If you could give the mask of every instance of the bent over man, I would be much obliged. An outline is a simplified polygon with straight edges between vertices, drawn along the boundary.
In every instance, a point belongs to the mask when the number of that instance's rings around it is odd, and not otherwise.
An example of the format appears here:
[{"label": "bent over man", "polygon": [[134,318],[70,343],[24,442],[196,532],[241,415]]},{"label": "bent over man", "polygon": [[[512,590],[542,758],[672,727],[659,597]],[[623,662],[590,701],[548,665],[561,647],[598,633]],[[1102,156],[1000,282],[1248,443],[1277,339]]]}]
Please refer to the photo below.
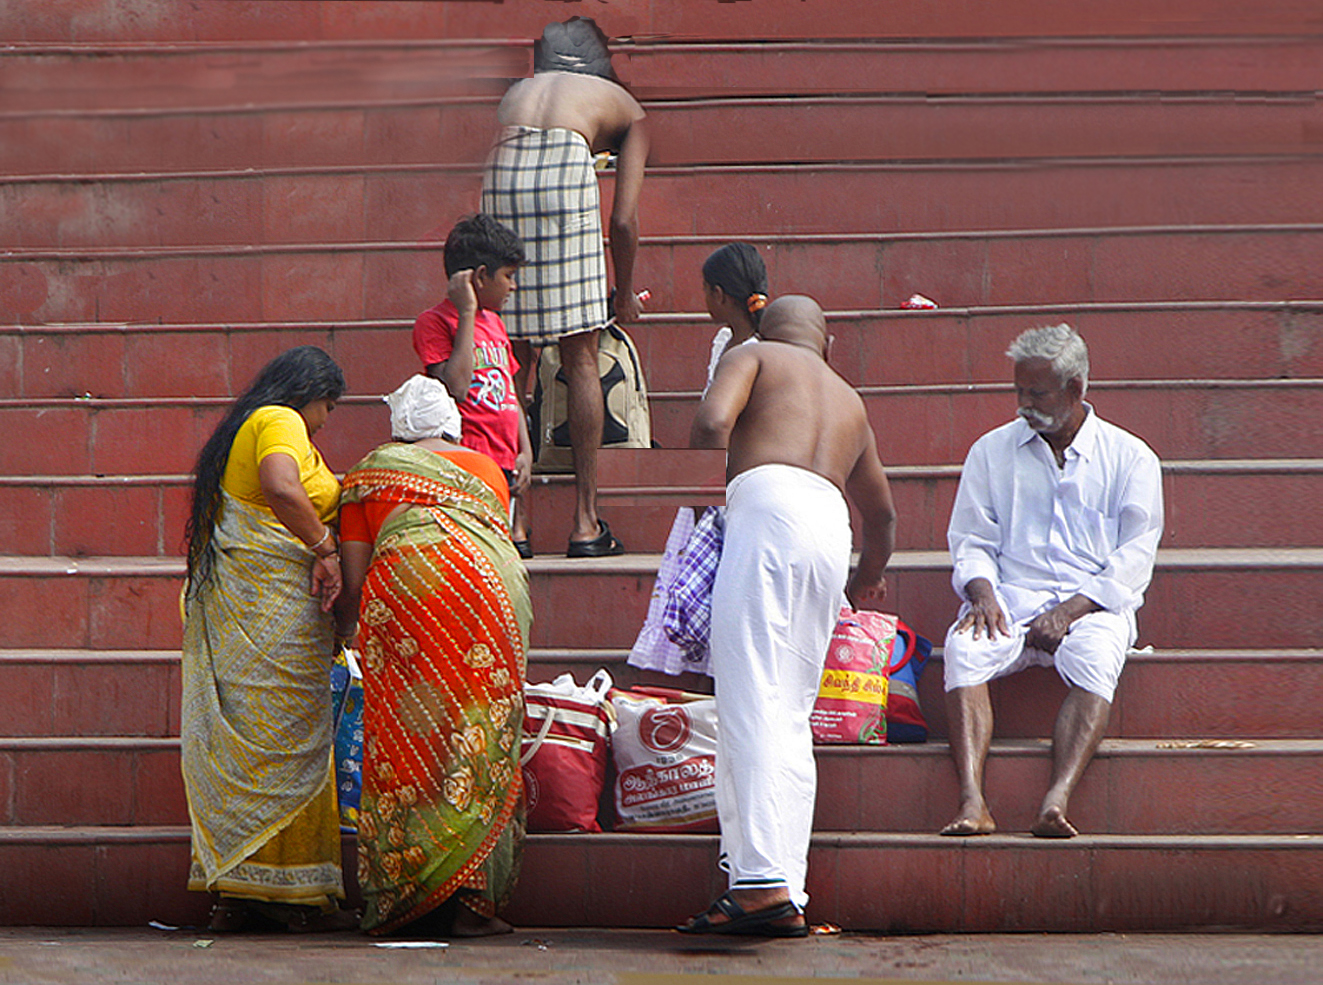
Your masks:
[{"label": "bent over man", "polygon": [[993,729],[987,682],[1031,665],[1053,665],[1069,687],[1054,728],[1051,783],[1030,831],[1039,837],[1072,837],[1078,832],[1065,816],[1069,797],[1102,739],[1126,653],[1136,638],[1135,616],[1150,580],[1164,521],[1159,459],[1142,440],[1101,419],[1084,400],[1090,366],[1084,340],[1067,324],[1024,331],[1010,346],[1018,406],[1018,418],[977,439],[966,459],[948,531],[954,567],[953,586],[964,603],[945,643],[945,685],[951,747],[961,789],[959,812],[942,835],[990,834],[997,827],[983,796],[983,772]]},{"label": "bent over man", "polygon": [[606,267],[594,154],[603,151],[618,151],[610,229],[615,285],[614,314],[622,324],[637,321],[640,307],[632,278],[638,238],[637,208],[649,145],[642,106],[616,81],[605,36],[591,19],[577,18],[548,26],[534,50],[534,76],[511,85],[497,110],[500,130],[483,175],[482,209],[515,230],[523,242],[528,259],[519,271],[519,288],[503,312],[521,374],[515,379],[522,402],[533,348],[558,342],[567,384],[567,414],[576,482],[576,506],[567,554],[574,557],[620,554],[624,549],[597,514],[597,460],[603,432],[604,408],[598,364],[598,334],[609,317]]},{"label": "bent over man", "polygon": [[[692,427],[691,446],[728,448],[725,540],[713,590],[710,648],[719,723],[716,763],[716,795],[723,859],[731,887],[708,910],[677,929],[687,933],[805,936],[805,880],[816,787],[810,720],[831,635],[846,592],[855,608],[878,608],[886,595],[883,571],[894,546],[894,506],[862,400],[825,362],[825,322],[819,305],[808,297],[786,296],[764,309],[760,345],[737,347],[723,356]],[[847,587],[851,547],[850,516],[843,493],[848,492],[862,519],[862,554]]]}]

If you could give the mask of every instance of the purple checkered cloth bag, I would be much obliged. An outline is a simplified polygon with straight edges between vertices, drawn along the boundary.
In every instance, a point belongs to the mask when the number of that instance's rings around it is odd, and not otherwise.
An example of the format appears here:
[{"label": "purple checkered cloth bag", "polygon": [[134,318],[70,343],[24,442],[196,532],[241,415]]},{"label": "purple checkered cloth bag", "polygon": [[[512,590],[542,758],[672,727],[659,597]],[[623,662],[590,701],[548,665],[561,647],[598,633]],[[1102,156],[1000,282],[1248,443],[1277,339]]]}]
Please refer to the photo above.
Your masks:
[{"label": "purple checkered cloth bag", "polygon": [[669,586],[663,616],[663,626],[668,637],[683,650],[685,659],[691,669],[707,673],[711,619],[711,597],[724,537],[724,509],[709,506],[697,522],[681,556],[676,574]]}]

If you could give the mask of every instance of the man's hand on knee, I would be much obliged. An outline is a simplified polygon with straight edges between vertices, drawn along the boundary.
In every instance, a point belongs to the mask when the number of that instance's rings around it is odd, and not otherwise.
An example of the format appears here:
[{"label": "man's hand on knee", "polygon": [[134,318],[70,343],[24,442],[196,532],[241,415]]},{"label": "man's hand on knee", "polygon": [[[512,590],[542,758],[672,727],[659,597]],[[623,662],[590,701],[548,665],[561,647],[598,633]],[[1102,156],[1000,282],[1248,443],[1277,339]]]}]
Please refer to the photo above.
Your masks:
[{"label": "man's hand on knee", "polygon": [[972,606],[956,627],[956,632],[962,632],[972,627],[974,640],[986,635],[991,641],[998,633],[1009,638],[1010,633],[1005,615],[998,603],[991,584],[986,578],[974,578],[965,587],[965,592]]}]

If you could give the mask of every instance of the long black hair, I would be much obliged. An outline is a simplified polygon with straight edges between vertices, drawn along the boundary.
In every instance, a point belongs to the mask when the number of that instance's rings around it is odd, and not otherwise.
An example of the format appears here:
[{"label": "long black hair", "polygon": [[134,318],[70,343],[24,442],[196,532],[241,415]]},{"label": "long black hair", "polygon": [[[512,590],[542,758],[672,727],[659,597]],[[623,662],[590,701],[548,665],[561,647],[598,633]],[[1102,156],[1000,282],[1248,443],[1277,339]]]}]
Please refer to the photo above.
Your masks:
[{"label": "long black hair", "polygon": [[188,548],[188,592],[190,596],[209,579],[211,572],[210,542],[221,501],[221,482],[233,442],[240,428],[253,412],[262,406],[279,405],[299,410],[318,399],[338,400],[345,390],[345,382],[341,369],[328,354],[316,346],[305,345],[288,350],[267,364],[244,393],[237,399],[201,450],[195,465],[191,508],[185,531]]},{"label": "long black hair", "polygon": [[702,273],[704,281],[713,286],[720,287],[727,296],[744,304],[756,328],[761,317],[761,305],[756,303],[758,298],[765,305],[769,288],[766,268],[763,260],[755,247],[747,243],[735,242],[722,247],[711,254],[704,263]]}]

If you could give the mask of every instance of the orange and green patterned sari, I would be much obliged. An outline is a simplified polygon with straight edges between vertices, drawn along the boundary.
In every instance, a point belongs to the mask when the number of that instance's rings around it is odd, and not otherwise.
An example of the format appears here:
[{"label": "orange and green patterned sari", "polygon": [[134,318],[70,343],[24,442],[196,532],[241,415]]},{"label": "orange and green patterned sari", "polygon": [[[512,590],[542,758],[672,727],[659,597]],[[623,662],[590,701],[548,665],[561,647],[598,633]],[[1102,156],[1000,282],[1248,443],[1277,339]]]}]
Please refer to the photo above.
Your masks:
[{"label": "orange and green patterned sari", "polygon": [[359,879],[365,905],[364,930],[387,933],[430,912],[453,896],[482,916],[492,916],[506,902],[517,878],[524,833],[520,746],[527,647],[531,614],[526,571],[511,542],[502,502],[484,481],[438,453],[406,444],[388,444],[369,454],[346,476],[342,503],[409,504],[388,515],[377,535],[362,595],[359,643],[363,656],[365,696],[363,787],[359,827]]}]

